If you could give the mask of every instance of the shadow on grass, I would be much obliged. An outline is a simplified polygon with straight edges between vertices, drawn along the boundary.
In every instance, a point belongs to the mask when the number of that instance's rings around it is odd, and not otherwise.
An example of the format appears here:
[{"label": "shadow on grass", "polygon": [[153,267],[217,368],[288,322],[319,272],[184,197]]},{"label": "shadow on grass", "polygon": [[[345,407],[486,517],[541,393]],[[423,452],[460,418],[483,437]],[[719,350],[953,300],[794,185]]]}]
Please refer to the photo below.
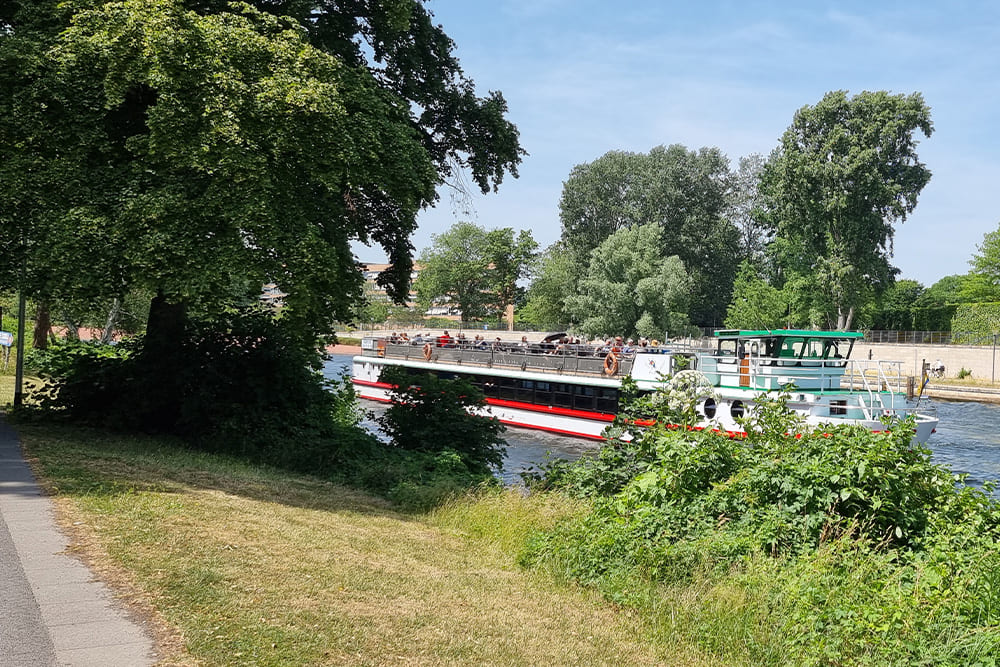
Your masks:
[{"label": "shadow on grass", "polygon": [[23,420],[0,415],[0,420],[6,420],[19,436],[25,456],[39,477],[40,484],[49,494],[69,496],[110,496],[140,492],[163,493],[184,493],[191,490],[209,490],[258,501],[275,503],[298,508],[352,513],[406,520],[408,515],[394,507],[389,501],[345,485],[264,465],[258,465],[233,457],[194,450],[176,438],[116,433],[105,430],[32,420]]}]

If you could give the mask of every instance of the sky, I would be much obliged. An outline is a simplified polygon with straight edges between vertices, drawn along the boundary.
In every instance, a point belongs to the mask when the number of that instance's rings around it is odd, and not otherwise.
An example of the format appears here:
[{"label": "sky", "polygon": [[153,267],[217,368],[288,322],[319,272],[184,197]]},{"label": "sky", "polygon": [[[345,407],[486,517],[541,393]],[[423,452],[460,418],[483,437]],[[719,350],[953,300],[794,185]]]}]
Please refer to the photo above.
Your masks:
[{"label": "sky", "polygon": [[[894,94],[920,92],[930,108],[935,132],[926,138],[917,130],[919,159],[933,172],[913,214],[895,228],[893,264],[902,271],[897,278],[914,279],[928,287],[945,275],[964,274],[984,235],[1000,225],[995,187],[1000,189],[1000,145],[996,125],[1000,99],[1000,2],[877,1],[795,2],[636,0],[621,2],[578,0],[427,0],[426,6],[456,44],[455,53],[481,96],[494,89],[503,93],[527,154],[519,168],[519,179],[505,178],[498,191],[458,206],[444,187],[438,205],[420,214],[413,242],[418,253],[456,222],[468,220],[486,228],[529,229],[543,249],[560,238],[559,205],[563,184],[574,166],[592,161],[611,150],[646,152],[658,145],[682,144],[689,149],[717,146],[735,167],[740,157],[754,153],[769,155],[799,108],[815,104],[830,90],[885,90]],[[381,261],[378,250],[361,247],[355,253],[363,261]]]}]

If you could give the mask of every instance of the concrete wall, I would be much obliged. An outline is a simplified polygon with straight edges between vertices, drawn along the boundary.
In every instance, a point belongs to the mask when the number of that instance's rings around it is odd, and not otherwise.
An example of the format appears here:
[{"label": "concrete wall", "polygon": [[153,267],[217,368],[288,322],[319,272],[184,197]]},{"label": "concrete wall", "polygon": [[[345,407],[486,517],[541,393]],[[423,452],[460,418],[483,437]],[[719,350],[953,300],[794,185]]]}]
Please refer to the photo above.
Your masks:
[{"label": "concrete wall", "polygon": [[993,346],[881,344],[875,344],[861,340],[855,343],[851,358],[860,360],[869,358],[869,352],[873,360],[894,361],[902,362],[901,373],[905,375],[920,376],[920,365],[923,360],[932,365],[939,358],[946,368],[945,377],[955,378],[961,368],[971,370],[973,379],[988,381],[1000,380],[1000,345],[995,351]]}]

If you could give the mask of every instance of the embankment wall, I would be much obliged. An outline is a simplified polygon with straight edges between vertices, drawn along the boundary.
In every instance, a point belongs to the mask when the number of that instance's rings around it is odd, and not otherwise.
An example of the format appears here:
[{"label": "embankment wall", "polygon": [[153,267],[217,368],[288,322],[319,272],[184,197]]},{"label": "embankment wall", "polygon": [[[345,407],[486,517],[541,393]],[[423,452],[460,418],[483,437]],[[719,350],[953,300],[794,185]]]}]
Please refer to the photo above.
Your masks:
[{"label": "embankment wall", "polygon": [[858,360],[870,358],[876,360],[902,362],[902,375],[920,376],[921,363],[925,361],[930,365],[939,359],[945,366],[945,377],[955,378],[962,367],[972,372],[972,378],[987,381],[994,381],[1000,378],[1000,346],[996,349],[990,346],[942,345],[919,345],[872,343],[861,340],[855,344],[851,357]]}]

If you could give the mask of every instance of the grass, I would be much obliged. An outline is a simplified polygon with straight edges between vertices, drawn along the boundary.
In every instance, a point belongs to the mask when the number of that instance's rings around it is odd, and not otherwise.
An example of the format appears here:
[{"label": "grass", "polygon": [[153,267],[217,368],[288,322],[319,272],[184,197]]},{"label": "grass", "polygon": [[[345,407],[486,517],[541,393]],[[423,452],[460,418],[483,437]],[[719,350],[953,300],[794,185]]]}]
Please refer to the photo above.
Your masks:
[{"label": "grass", "polygon": [[17,427],[80,552],[158,625],[163,664],[239,665],[437,665],[720,664],[673,637],[655,637],[642,618],[604,602],[597,595],[518,568],[517,553],[530,533],[580,509],[566,499],[508,491],[459,499],[425,516],[400,515],[383,501],[318,480],[192,452],[171,441],[110,436],[102,432],[25,423]]}]

